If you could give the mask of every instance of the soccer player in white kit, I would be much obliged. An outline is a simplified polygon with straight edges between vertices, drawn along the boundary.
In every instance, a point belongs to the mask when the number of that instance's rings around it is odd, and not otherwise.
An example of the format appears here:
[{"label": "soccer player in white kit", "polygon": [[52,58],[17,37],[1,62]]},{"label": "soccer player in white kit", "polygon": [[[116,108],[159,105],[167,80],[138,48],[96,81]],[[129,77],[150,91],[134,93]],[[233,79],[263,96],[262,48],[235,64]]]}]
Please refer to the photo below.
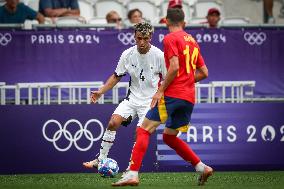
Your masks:
[{"label": "soccer player in white kit", "polygon": [[94,103],[106,92],[114,87],[127,72],[130,75],[129,90],[126,97],[118,106],[112,115],[102,139],[99,157],[89,162],[84,162],[83,166],[87,168],[92,168],[97,167],[99,162],[107,157],[110,149],[114,142],[117,130],[122,125],[127,126],[137,115],[139,119],[137,126],[141,126],[142,123],[146,114],[150,108],[151,101],[158,88],[158,84],[162,76],[163,79],[167,72],[164,59],[164,55],[162,51],[156,47],[150,44],[153,33],[153,28],[149,23],[143,22],[137,24],[134,26],[136,45],[129,48],[122,53],[114,74],[110,76],[104,86],[97,91],[92,91],[91,98]]}]

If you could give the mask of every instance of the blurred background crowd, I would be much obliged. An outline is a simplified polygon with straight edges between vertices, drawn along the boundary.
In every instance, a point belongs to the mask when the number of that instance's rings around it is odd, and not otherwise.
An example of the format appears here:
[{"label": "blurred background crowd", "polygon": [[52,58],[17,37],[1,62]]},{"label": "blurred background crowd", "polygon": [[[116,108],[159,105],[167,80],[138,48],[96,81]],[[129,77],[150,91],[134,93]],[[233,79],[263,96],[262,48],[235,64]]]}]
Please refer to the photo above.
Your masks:
[{"label": "blurred background crowd", "polygon": [[130,26],[141,21],[148,21],[155,25],[165,24],[165,17],[167,8],[181,8],[185,12],[186,18],[186,23],[190,25],[199,24],[214,28],[224,25],[269,24],[284,24],[284,0],[0,0],[0,24],[13,24],[24,23],[29,19],[32,23],[49,24],[103,24],[113,24],[119,29]]}]

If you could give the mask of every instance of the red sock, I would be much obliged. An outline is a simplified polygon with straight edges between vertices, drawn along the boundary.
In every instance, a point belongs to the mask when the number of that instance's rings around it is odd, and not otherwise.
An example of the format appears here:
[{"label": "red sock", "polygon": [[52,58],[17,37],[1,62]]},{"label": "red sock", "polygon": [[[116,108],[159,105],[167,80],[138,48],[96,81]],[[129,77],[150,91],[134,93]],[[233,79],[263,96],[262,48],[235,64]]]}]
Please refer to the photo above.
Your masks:
[{"label": "red sock", "polygon": [[163,141],[170,147],[175,150],[178,155],[182,157],[185,161],[190,162],[193,166],[197,165],[200,161],[199,157],[195,154],[189,146],[185,142],[174,135],[169,135],[164,133],[163,136]]},{"label": "red sock", "polygon": [[135,145],[134,146],[132,151],[131,160],[130,170],[135,171],[139,171],[140,167],[141,167],[142,161],[148,147],[149,142],[150,134],[149,132],[139,127],[136,131],[137,136]]}]

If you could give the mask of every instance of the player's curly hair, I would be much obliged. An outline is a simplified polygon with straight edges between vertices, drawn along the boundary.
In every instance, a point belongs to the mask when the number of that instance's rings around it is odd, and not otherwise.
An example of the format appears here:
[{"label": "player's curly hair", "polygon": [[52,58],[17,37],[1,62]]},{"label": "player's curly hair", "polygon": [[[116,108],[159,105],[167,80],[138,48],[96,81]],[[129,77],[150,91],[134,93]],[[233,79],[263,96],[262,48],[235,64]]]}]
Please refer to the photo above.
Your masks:
[{"label": "player's curly hair", "polygon": [[153,26],[149,23],[145,22],[140,22],[142,23],[138,23],[134,25],[135,34],[137,31],[142,33],[144,35],[152,35],[154,31],[154,30]]}]

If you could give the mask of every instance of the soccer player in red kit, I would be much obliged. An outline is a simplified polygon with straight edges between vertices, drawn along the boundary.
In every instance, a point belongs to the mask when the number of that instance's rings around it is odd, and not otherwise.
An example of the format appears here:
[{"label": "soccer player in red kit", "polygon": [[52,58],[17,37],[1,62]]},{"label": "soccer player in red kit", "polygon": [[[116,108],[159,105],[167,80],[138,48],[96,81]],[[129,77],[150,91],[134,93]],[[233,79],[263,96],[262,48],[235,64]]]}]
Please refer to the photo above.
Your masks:
[{"label": "soccer player in red kit", "polygon": [[208,77],[208,70],[201,55],[199,46],[191,35],[187,34],[183,29],[185,24],[184,19],[184,12],[180,9],[174,8],[167,11],[167,26],[170,32],[164,39],[164,54],[166,65],[168,72],[165,79],[152,99],[151,108],[148,112],[143,122],[141,127],[137,129],[137,135],[136,142],[133,148],[130,165],[130,170],[126,173],[122,179],[111,185],[116,186],[125,186],[130,185],[135,186],[139,184],[138,172],[149,143],[149,137],[161,123],[166,123],[163,135],[163,141],[187,162],[191,163],[200,174],[198,181],[198,185],[203,185],[207,180],[207,178],[213,174],[213,169],[201,162],[199,158],[185,142],[177,137],[178,131],[187,131],[195,101],[195,83]]}]

